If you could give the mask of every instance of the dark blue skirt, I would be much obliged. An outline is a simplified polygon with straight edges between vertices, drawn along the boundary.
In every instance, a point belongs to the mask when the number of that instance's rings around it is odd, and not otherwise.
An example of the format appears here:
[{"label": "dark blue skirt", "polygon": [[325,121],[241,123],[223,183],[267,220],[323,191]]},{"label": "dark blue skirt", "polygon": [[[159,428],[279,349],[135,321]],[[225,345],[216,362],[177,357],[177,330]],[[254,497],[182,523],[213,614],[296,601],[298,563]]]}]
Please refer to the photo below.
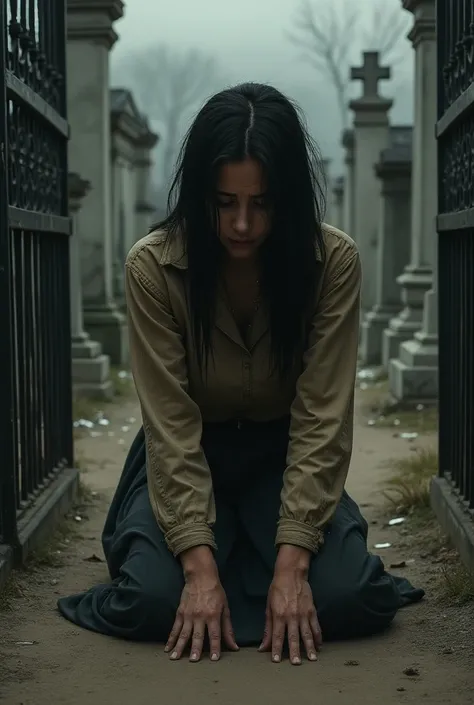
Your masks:
[{"label": "dark blue skirt", "polygon": [[[276,558],[275,537],[288,441],[288,419],[265,423],[220,423],[204,425],[202,444],[212,473],[217,515],[215,534],[218,549],[216,556],[222,583],[227,594],[237,643],[241,646],[260,644],[263,634],[266,600]],[[183,587],[183,575],[180,562],[170,553],[152,511],[148,495],[144,431],[140,430],[132,445],[105,523],[102,540],[110,575],[110,583],[95,586],[86,592],[62,598],[57,602],[61,614],[76,625],[104,634],[134,640],[166,641],[174,620]],[[309,576],[324,640],[356,638],[380,632],[389,626],[400,608],[423,599],[424,591],[413,587],[406,579],[395,577],[386,572],[380,558],[369,553],[367,547],[368,526],[354,501],[345,493],[325,533],[325,542],[320,552],[312,559]]]}]

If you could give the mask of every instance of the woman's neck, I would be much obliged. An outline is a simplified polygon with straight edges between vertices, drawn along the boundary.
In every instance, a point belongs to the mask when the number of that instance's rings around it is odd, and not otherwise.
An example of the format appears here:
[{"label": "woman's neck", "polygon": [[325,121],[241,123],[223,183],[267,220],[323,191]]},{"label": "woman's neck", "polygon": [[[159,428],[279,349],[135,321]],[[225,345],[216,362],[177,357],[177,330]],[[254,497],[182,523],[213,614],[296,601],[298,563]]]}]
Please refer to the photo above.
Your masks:
[{"label": "woman's neck", "polygon": [[260,270],[259,263],[257,258],[239,260],[235,258],[225,257],[223,264],[223,275],[227,278],[250,279],[248,278],[258,279]]}]

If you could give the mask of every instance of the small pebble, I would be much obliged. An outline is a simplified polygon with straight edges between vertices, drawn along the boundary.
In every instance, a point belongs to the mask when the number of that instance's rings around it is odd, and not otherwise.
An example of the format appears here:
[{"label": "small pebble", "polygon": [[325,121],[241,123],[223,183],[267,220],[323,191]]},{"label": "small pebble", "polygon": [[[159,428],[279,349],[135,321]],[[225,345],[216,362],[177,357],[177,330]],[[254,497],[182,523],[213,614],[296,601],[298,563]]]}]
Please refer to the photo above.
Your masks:
[{"label": "small pebble", "polygon": [[420,673],[419,669],[411,667],[410,667],[408,668],[407,668],[403,671],[404,675],[405,675],[409,677],[416,677],[420,675]]},{"label": "small pebble", "polygon": [[347,666],[351,667],[355,667],[360,665],[360,662],[356,660],[347,660],[344,665]]}]

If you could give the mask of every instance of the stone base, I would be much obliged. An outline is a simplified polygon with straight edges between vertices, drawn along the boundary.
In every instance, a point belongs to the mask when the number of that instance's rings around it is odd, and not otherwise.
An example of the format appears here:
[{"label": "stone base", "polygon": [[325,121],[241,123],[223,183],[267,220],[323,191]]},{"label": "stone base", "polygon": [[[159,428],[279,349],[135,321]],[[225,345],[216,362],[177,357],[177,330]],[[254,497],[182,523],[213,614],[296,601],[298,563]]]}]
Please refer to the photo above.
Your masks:
[{"label": "stone base", "polygon": [[438,351],[436,338],[429,339],[419,333],[411,340],[405,342],[400,346],[399,357],[391,360],[388,367],[389,387],[391,395],[399,402],[419,402],[428,403],[435,402],[438,397]]},{"label": "stone base", "polygon": [[387,328],[383,331],[382,338],[382,365],[385,370],[388,370],[389,364],[392,359],[398,358],[401,345],[412,338],[420,328],[422,324],[421,316],[416,320],[406,320],[403,316],[403,311],[399,316],[391,319]]},{"label": "stone base", "polygon": [[102,354],[102,348],[98,342],[90,340],[86,333],[72,340],[72,368],[73,388],[76,395],[99,399],[111,399],[113,396],[113,385],[110,379],[110,358],[106,355]]},{"label": "stone base", "polygon": [[393,311],[373,310],[366,314],[361,325],[361,331],[359,357],[361,363],[368,366],[373,365],[380,365],[382,362],[383,338],[383,334],[395,312]]},{"label": "stone base", "polygon": [[104,354],[108,355],[112,364],[119,366],[127,366],[129,360],[128,343],[128,338],[126,318],[115,306],[105,306],[101,308],[90,308],[84,310],[84,325],[93,340],[98,341],[101,345]]},{"label": "stone base", "polygon": [[443,530],[451,540],[458,551],[462,560],[470,572],[474,573],[474,512],[468,510],[448,481],[444,478],[435,477],[431,485],[431,504],[438,520]]}]

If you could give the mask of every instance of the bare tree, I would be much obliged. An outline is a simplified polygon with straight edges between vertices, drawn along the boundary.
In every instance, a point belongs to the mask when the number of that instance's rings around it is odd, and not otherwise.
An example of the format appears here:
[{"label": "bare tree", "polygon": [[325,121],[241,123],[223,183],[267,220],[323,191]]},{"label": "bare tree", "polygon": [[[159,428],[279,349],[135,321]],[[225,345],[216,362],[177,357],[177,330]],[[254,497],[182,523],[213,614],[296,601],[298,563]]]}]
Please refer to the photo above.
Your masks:
[{"label": "bare tree", "polygon": [[208,96],[224,85],[215,58],[199,50],[195,49],[184,51],[175,50],[164,44],[153,47],[147,47],[128,57],[116,73],[120,78],[133,92],[140,106],[150,120],[160,126],[162,151],[159,158],[162,176],[162,191],[166,191],[172,174],[180,141],[188,121]]},{"label": "bare tree", "polygon": [[372,6],[367,16],[367,3],[364,3],[364,11],[360,11],[362,3],[354,0],[300,0],[300,4],[295,14],[294,27],[288,34],[289,39],[302,51],[304,57],[316,70],[319,74],[329,79],[335,92],[342,128],[347,126],[349,84],[351,63],[357,60],[362,51],[372,50],[378,51],[385,62],[390,62],[392,66],[403,56],[402,43],[405,38],[408,24],[407,14],[402,11],[399,0],[370,0]]}]

